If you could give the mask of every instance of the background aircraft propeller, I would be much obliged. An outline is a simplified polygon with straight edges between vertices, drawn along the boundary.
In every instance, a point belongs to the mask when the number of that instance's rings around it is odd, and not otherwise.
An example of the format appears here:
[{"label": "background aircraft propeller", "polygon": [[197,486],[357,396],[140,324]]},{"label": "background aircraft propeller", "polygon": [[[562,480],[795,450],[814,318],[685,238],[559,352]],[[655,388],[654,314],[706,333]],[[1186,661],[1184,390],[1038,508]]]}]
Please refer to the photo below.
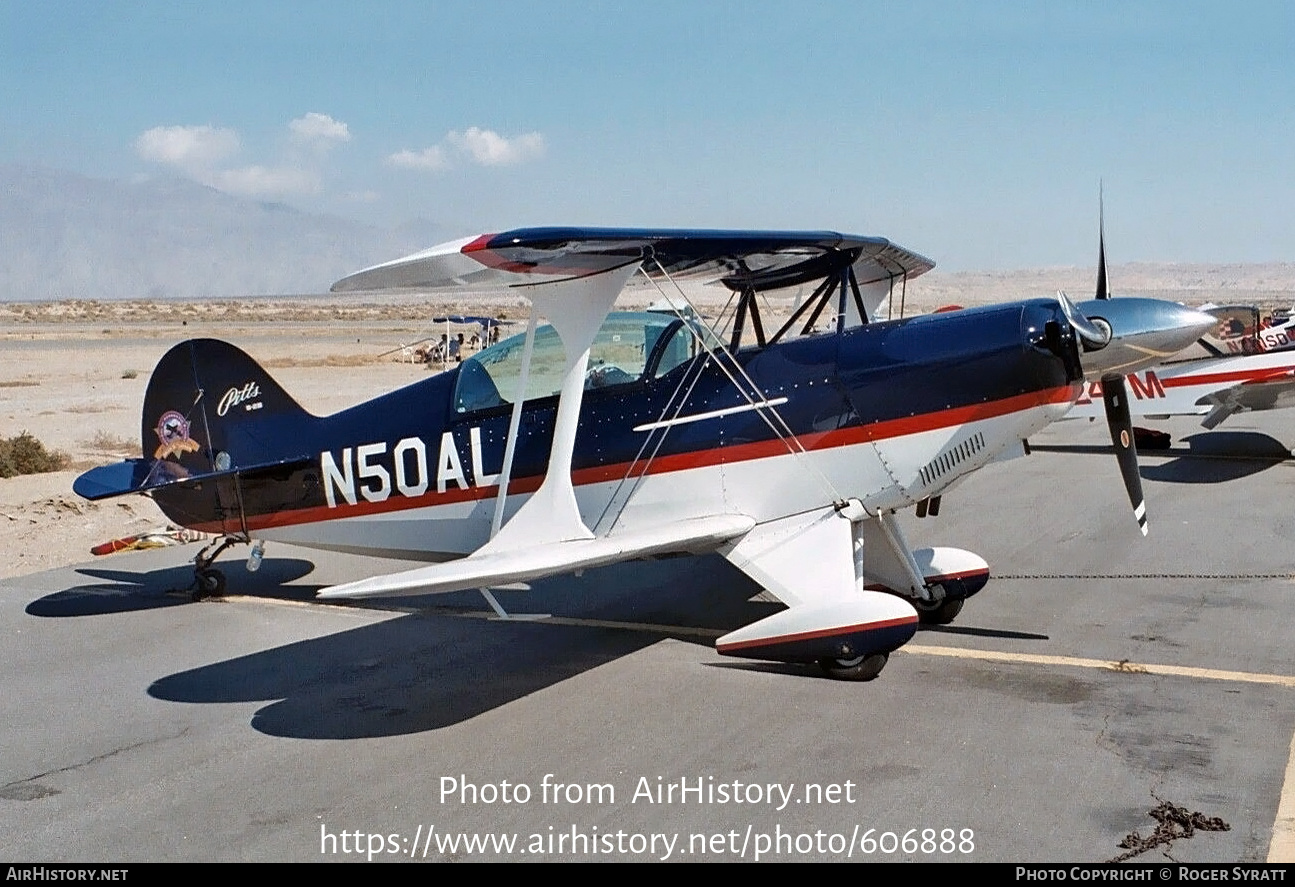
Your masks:
[{"label": "background aircraft propeller", "polygon": [[1124,376],[1117,374],[1107,374],[1101,379],[1103,399],[1107,421],[1123,481],[1141,532],[1145,536],[1148,531],[1146,511],[1139,470],[1135,437],[1128,405]]},{"label": "background aircraft propeller", "polygon": [[[1124,376],[1118,373],[1106,373],[1101,380],[1104,408],[1122,479],[1142,535],[1146,536],[1148,532],[1147,516],[1138,463],[1135,433],[1132,425]],[[1104,196],[1099,183],[1099,255],[1095,299],[1106,300],[1110,298],[1104,240]],[[1106,339],[1108,343],[1113,331],[1105,324]]]},{"label": "background aircraft propeller", "polygon": [[1095,298],[1099,300],[1105,300],[1110,298],[1108,287],[1107,265],[1104,247],[1104,198],[1102,186],[1099,182],[1099,253],[1098,272]]}]

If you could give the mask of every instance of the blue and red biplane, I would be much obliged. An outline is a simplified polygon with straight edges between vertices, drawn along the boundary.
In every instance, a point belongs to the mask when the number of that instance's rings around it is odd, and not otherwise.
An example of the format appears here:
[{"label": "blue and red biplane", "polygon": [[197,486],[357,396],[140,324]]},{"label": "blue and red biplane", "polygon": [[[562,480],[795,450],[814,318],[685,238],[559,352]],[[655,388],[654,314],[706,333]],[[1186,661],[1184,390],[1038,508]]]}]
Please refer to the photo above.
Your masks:
[{"label": "blue and red biplane", "polygon": [[[533,303],[527,332],[487,348],[448,371],[328,417],[307,414],[249,355],[210,338],[182,342],[160,359],[147,391],[142,419],[143,457],[82,474],[74,489],[89,499],[143,491],[180,525],[220,535],[197,559],[198,586],[217,593],[226,580],[211,563],[228,544],[265,540],[426,562],[422,567],[326,588],[320,598],[363,598],[480,589],[498,610],[491,588],[633,559],[676,553],[719,552],[788,607],[718,639],[720,654],[820,665],[834,677],[871,680],[922,622],[948,623],[989,578],[986,561],[962,549],[910,547],[895,514],[904,508],[935,514],[943,492],[977,467],[1026,454],[1026,438],[1065,415],[1105,355],[1122,351],[1105,394],[1129,492],[1145,532],[1145,518],[1119,372],[1130,372],[1127,346],[1144,336],[1182,348],[1212,320],[1169,303],[1119,299],[1121,316],[1094,323],[1062,296],[890,321],[876,321],[879,303],[934,263],[882,238],[811,232],[541,228],[464,239],[356,273],[334,284],[333,291],[513,288]],[[673,287],[686,280],[719,283],[731,290],[737,304],[727,342],[688,313],[613,313],[613,303],[632,277],[644,280],[674,302]],[[761,294],[794,287],[810,294],[775,331],[761,315]]]}]

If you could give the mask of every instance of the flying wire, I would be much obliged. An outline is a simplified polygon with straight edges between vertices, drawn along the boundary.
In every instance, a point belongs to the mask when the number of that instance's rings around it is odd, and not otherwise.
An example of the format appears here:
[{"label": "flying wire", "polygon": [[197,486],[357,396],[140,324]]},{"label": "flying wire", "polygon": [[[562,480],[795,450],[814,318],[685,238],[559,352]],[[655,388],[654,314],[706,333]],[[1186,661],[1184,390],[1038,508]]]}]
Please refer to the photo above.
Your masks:
[{"label": "flying wire", "polygon": [[[738,392],[756,412],[792,455],[803,457],[800,464],[815,478],[834,502],[842,502],[844,498],[822,471],[818,469],[808,457],[808,452],[776,408],[769,405],[769,397],[749,375],[741,364],[712,330],[706,329],[717,341],[715,348],[707,348],[703,338],[693,325],[687,324],[689,331],[709,353],[715,356],[715,364],[726,376]],[[690,309],[699,314],[681,287],[655,257],[651,257],[660,274],[673,285],[679,296]],[[676,313],[682,316],[682,311],[670,296],[650,275],[648,279]],[[732,371],[719,356],[727,357],[732,366]],[[739,374],[750,390],[737,379]]]}]

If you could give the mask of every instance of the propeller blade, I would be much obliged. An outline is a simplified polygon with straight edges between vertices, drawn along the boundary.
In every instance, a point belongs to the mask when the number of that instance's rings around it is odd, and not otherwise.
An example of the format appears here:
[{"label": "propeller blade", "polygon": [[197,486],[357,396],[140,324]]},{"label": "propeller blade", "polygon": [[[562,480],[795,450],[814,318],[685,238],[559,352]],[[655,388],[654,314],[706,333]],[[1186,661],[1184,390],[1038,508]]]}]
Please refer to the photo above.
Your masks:
[{"label": "propeller blade", "polygon": [[1095,298],[1099,300],[1109,299],[1107,264],[1104,247],[1104,198],[1102,186],[1099,182],[1099,253],[1098,272]]},{"label": "propeller blade", "polygon": [[1102,386],[1104,405],[1109,428],[1119,464],[1122,478],[1142,534],[1147,535],[1148,529],[1146,511],[1138,465],[1136,445],[1128,404],[1124,376],[1116,374],[1108,374],[1102,378]]}]

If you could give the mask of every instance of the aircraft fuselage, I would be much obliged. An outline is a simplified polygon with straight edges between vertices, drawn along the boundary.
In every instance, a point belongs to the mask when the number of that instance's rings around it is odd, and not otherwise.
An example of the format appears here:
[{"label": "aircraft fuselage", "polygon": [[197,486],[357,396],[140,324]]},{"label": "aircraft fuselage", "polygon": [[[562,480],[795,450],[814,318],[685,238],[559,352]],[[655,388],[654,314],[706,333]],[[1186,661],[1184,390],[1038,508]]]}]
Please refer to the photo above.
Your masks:
[{"label": "aircraft fuselage", "polygon": [[[1021,440],[1063,415],[1079,392],[1080,371],[1073,337],[1055,301],[1039,300],[863,326],[737,352],[737,361],[787,425],[782,438],[768,409],[754,409],[716,359],[703,352],[659,374],[660,354],[646,353],[642,374],[585,392],[572,463],[572,476],[582,517],[597,534],[615,522],[658,521],[734,511],[764,520],[820,505],[826,496],[859,499],[871,512],[901,508],[940,492],[972,469],[1021,450]],[[185,481],[158,488],[152,494],[170,518],[188,527],[339,550],[436,561],[472,552],[489,537],[512,407],[474,394],[465,374],[481,371],[469,363],[331,416],[315,417],[301,411],[255,363],[223,359],[232,346],[201,340],[177,346],[154,375],[174,377],[149,396],[142,426],[147,448],[163,414],[182,410],[192,399],[195,376],[213,403],[192,425],[207,436],[201,451],[170,455],[194,478],[227,463],[229,472],[204,482]],[[506,514],[512,514],[544,478],[558,397],[528,399],[523,408]],[[215,405],[236,401],[222,416]]]}]

